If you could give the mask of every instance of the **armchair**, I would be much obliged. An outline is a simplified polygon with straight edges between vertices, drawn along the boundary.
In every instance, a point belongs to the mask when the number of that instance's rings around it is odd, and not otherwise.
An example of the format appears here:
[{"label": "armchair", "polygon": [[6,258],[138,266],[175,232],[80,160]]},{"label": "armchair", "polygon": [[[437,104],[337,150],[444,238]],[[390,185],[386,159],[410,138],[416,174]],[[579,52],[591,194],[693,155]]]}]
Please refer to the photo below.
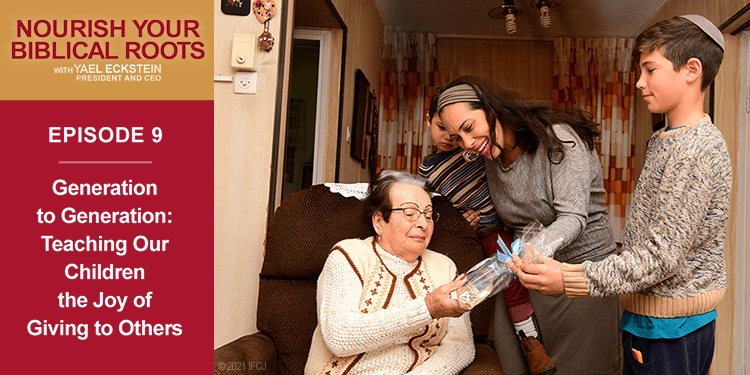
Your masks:
[{"label": "armchair", "polygon": [[[364,238],[374,234],[369,221],[363,216],[364,206],[358,199],[345,197],[322,185],[317,185],[287,197],[274,214],[267,228],[265,257],[260,275],[257,314],[257,333],[245,336],[216,349],[214,353],[214,374],[303,374],[313,333],[317,323],[316,304],[316,283],[329,252],[335,243],[346,238]],[[461,274],[485,257],[479,240],[464,218],[444,197],[433,197],[433,208],[441,215],[428,248],[446,255],[454,261]],[[490,329],[494,303],[486,300],[471,312],[476,354],[474,362],[461,373],[465,375],[503,374],[499,361],[490,344]]]}]

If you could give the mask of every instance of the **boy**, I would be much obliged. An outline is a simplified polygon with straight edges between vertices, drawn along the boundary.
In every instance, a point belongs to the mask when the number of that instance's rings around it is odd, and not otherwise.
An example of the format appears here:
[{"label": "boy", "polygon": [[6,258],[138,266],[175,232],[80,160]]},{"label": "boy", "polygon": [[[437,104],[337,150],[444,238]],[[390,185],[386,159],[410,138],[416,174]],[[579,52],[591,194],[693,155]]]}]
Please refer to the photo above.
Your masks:
[{"label": "boy", "polygon": [[625,310],[620,326],[623,338],[624,374],[708,374],[714,351],[716,309],[728,285],[723,250],[726,234],[732,172],[725,140],[702,108],[705,90],[716,76],[723,57],[724,41],[720,31],[703,16],[687,15],[662,21],[648,28],[637,37],[632,57],[639,62],[641,76],[635,87],[641,90],[650,112],[666,114],[667,127],[655,133],[649,140],[645,165],[633,195],[632,205],[627,217],[622,255],[611,256],[599,262],[587,262],[579,265],[561,264],[550,259],[541,265],[534,265],[516,258],[508,264],[527,288],[539,290],[546,294],[567,294],[570,298],[618,295]]},{"label": "boy", "polygon": [[[441,90],[436,88],[425,120],[430,128],[432,141],[438,150],[424,158],[419,167],[419,175],[429,181],[435,191],[450,200],[477,232],[487,256],[494,256],[499,247],[496,241],[500,240],[508,244],[513,241],[512,233],[502,222],[496,212],[489,193],[484,165],[484,158],[471,151],[465,151],[459,148],[454,138],[450,136],[435,113]],[[551,375],[557,371],[542,345],[537,339],[537,332],[531,315],[534,311],[529,299],[528,291],[515,279],[503,293],[511,320],[517,333],[521,339],[521,344],[531,375]]]}]

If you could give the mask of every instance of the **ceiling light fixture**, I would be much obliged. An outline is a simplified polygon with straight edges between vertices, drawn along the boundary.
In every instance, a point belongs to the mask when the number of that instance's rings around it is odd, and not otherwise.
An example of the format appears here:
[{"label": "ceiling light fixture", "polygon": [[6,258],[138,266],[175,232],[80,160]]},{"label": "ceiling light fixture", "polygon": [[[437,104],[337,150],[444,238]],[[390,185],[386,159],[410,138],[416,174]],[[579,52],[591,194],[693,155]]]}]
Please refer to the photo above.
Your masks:
[{"label": "ceiling light fixture", "polygon": [[531,6],[539,9],[540,13],[540,22],[541,26],[548,29],[551,25],[550,8],[560,4],[565,0],[532,0],[530,3]]},{"label": "ceiling light fixture", "polygon": [[515,19],[516,16],[522,14],[522,9],[515,6],[514,0],[504,0],[504,5],[501,7],[494,8],[489,11],[488,15],[492,18],[498,19],[503,18],[506,20],[506,32],[509,34],[513,34],[517,32],[517,29]]}]

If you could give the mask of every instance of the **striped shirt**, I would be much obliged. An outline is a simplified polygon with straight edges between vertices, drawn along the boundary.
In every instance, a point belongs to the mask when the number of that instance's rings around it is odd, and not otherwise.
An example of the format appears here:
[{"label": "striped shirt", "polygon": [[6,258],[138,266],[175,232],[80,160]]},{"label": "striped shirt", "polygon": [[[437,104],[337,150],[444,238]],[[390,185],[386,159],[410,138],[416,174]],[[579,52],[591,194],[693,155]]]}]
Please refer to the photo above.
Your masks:
[{"label": "striped shirt", "polygon": [[493,232],[501,223],[492,201],[489,193],[483,157],[476,155],[471,162],[464,158],[464,150],[460,149],[449,152],[439,152],[431,154],[424,158],[419,168],[419,175],[429,181],[436,192],[444,196],[452,202],[454,207],[462,213],[471,210],[478,210],[480,219],[477,229],[484,232]]}]

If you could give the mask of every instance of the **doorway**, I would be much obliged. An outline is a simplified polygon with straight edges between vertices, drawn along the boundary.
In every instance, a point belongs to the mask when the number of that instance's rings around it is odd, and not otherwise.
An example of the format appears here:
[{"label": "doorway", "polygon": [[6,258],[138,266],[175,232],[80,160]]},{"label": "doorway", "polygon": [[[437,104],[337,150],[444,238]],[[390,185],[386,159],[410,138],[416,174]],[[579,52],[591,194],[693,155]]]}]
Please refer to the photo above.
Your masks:
[{"label": "doorway", "polygon": [[329,55],[331,32],[326,30],[294,29],[292,55],[290,70],[289,98],[283,154],[284,158],[282,170],[282,184],[281,201],[290,194],[323,182],[323,154],[326,128],[325,124],[327,103],[326,86],[328,79]]},{"label": "doorway", "polygon": [[[341,129],[341,106],[344,83],[344,70],[347,28],[331,0],[293,0],[293,7],[302,11],[293,11],[292,34],[286,38],[284,49],[286,54],[283,74],[279,76],[278,109],[274,124],[274,147],[271,166],[272,174],[269,198],[269,209],[272,213],[280,206],[283,199],[288,195],[312,185],[335,181],[338,169],[339,136]],[[301,67],[313,73],[306,75],[292,72]],[[290,128],[290,133],[293,147],[287,148],[287,132]]]}]

